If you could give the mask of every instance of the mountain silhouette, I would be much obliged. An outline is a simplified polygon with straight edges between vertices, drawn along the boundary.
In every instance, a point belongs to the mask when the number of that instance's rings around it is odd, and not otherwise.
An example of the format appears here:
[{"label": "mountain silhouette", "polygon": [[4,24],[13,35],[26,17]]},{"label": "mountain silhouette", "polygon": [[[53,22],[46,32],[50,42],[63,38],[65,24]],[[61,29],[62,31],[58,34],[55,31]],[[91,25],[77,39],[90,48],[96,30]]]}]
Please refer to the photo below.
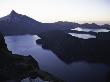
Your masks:
[{"label": "mountain silhouette", "polygon": [[48,31],[57,30],[64,30],[66,32],[70,32],[69,30],[77,27],[88,28],[99,28],[99,30],[102,26],[102,28],[106,28],[109,29],[110,27],[110,25],[106,25],[100,26],[96,24],[92,23],[94,24],[87,24],[89,23],[84,24],[80,24],[71,22],[61,21],[53,23],[42,23],[33,19],[34,18],[31,18],[25,15],[19,14],[13,10],[12,10],[10,14],[1,18],[0,19],[0,32],[1,32],[5,35],[14,35],[29,34],[35,34],[40,35]]},{"label": "mountain silhouette", "polygon": [[4,17],[0,18],[0,30],[3,34],[7,35],[20,34],[33,34],[31,33],[35,34],[35,30],[38,30],[34,28],[37,28],[41,23],[25,15],[23,15],[16,13],[13,9],[10,14]]},{"label": "mountain silhouette", "polygon": [[34,24],[35,23],[41,23],[25,15],[23,15],[16,13],[13,9],[10,14],[4,17],[0,18],[0,21],[10,22],[8,23],[13,22],[13,23],[16,22],[21,22]]},{"label": "mountain silhouette", "polygon": [[25,15],[19,14],[13,10],[12,10],[10,14],[1,18],[0,19],[0,32],[1,32],[5,35],[14,35],[29,34],[41,34],[48,31],[53,30],[59,29],[59,30],[63,29],[64,26],[58,24],[50,23],[42,23],[31,18]]}]

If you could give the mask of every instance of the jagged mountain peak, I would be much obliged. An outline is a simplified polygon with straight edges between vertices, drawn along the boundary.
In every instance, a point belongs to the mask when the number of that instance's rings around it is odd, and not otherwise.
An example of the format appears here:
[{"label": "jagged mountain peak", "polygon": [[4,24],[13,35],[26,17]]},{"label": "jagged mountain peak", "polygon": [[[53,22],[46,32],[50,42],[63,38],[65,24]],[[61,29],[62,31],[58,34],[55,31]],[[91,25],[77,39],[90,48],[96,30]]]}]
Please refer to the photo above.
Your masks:
[{"label": "jagged mountain peak", "polygon": [[19,14],[14,10],[12,10],[9,15],[8,15],[4,17],[0,18],[0,21],[10,22],[17,23],[22,22],[23,24],[23,21],[26,25],[26,23],[30,24],[41,23],[25,15]]},{"label": "jagged mountain peak", "polygon": [[13,20],[14,23],[15,19],[19,19],[20,16],[23,16],[17,13],[13,10],[9,13],[11,14],[8,14],[8,15],[1,18],[0,17],[0,21],[4,21],[9,22]]},{"label": "jagged mountain peak", "polygon": [[23,15],[19,14],[14,10],[12,10],[8,16],[13,17],[19,17]]},{"label": "jagged mountain peak", "polygon": [[12,10],[10,14],[17,14],[16,11]]}]

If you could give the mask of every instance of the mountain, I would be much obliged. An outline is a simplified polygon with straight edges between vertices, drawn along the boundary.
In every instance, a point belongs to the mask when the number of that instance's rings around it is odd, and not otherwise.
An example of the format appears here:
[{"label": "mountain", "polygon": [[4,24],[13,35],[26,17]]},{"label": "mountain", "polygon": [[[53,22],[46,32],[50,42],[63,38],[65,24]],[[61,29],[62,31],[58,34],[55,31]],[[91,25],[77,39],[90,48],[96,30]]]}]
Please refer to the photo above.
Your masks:
[{"label": "mountain", "polygon": [[23,15],[16,13],[13,9],[10,14],[4,17],[0,18],[0,32],[1,32],[5,35],[13,35],[28,34],[41,34],[48,31],[53,30],[64,30],[65,28],[65,26],[54,23],[42,23],[35,20],[25,15]]},{"label": "mountain", "polygon": [[110,29],[110,25],[109,24],[105,24],[101,26],[103,28]]},{"label": "mountain", "polygon": [[12,23],[10,22],[17,23],[22,22],[23,23],[32,24],[41,23],[31,18],[26,16],[27,15],[23,15],[16,13],[13,9],[10,14],[4,17],[0,18],[0,21],[4,21],[8,23]]},{"label": "mountain", "polygon": [[48,31],[55,30],[68,30],[76,27],[77,24],[76,23],[68,22],[63,22],[60,24],[59,22],[53,23],[42,23],[31,18],[25,15],[19,14],[13,10],[12,10],[10,14],[4,17],[0,18],[0,31],[5,35],[13,35],[28,34],[39,34],[37,35],[44,33]]},{"label": "mountain", "polygon": [[85,23],[81,25],[82,28],[86,28],[97,29],[101,29],[101,26],[98,25],[94,23],[90,24],[89,23]]},{"label": "mountain", "polygon": [[0,18],[0,30],[3,34],[7,35],[18,34],[26,34],[35,33],[36,28],[35,30],[35,28],[41,24],[41,23],[25,15],[23,15],[16,13],[13,9],[10,14],[4,17]]},{"label": "mountain", "polygon": [[68,32],[68,30],[76,28],[77,27],[88,28],[92,29],[90,28],[97,28],[97,29],[101,28],[105,28],[109,29],[110,27],[110,25],[106,25],[100,26],[94,23],[90,24],[87,23],[83,24],[74,23],[72,22],[60,21],[53,23],[42,23],[31,18],[25,15],[19,14],[13,10],[12,10],[10,14],[4,17],[0,18],[0,32],[1,32],[5,35],[14,35],[29,34],[35,34],[39,35],[44,33],[48,31],[57,30],[65,30],[63,31]]}]

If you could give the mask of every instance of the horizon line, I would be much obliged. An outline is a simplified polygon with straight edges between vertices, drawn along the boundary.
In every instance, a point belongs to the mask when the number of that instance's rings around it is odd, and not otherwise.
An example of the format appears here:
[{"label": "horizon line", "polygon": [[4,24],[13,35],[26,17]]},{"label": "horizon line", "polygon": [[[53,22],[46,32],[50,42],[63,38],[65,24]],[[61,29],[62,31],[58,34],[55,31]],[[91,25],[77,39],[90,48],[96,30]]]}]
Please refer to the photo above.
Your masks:
[{"label": "horizon line", "polygon": [[61,22],[59,21],[63,22],[67,22],[78,23],[82,24],[87,23],[92,24],[90,23],[95,23],[100,25],[102,22],[102,26],[104,24],[110,24],[110,20],[83,20],[85,21],[81,20],[62,20],[50,21],[46,20],[48,21],[41,21],[34,18],[25,14],[23,14],[16,12],[13,8],[10,13],[6,15],[0,17],[0,18],[4,17],[8,15],[13,11],[15,11],[17,14],[24,15],[33,19],[39,22],[44,23],[52,23]]}]

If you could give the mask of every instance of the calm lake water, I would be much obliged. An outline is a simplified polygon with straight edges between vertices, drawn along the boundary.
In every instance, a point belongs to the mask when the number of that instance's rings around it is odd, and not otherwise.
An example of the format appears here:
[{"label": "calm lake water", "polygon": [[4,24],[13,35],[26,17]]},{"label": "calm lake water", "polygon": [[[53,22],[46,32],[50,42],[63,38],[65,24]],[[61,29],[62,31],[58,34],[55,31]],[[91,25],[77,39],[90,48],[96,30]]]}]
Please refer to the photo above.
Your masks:
[{"label": "calm lake water", "polygon": [[96,36],[94,35],[87,34],[83,34],[71,33],[67,33],[73,36],[76,36],[80,38],[87,39],[92,38],[96,38]]},{"label": "calm lake water", "polygon": [[109,32],[110,30],[104,29],[95,29],[83,28],[78,27],[74,29],[70,29],[73,30],[81,31],[88,32],[92,31],[95,32]]},{"label": "calm lake water", "polygon": [[[86,32],[90,32],[90,31],[98,33],[99,32],[109,32],[110,30],[104,29],[94,29],[82,28],[78,27],[74,29],[70,29],[73,30],[74,30]],[[74,36],[85,39],[92,38],[96,38],[96,36],[94,35],[86,34],[82,34],[72,33],[68,33],[73,36]]]},{"label": "calm lake water", "polygon": [[32,55],[38,62],[41,69],[46,71],[61,79],[65,80],[67,82],[104,82],[106,77],[106,75],[108,71],[108,66],[104,64],[94,64],[96,63],[91,64],[84,61],[76,62],[71,63],[73,64],[67,64],[60,60],[52,51],[48,50],[44,50],[41,46],[36,44],[36,40],[40,38],[36,35],[23,35],[21,36],[6,36],[5,39],[9,49],[10,50],[14,53],[20,54],[23,55]]}]

